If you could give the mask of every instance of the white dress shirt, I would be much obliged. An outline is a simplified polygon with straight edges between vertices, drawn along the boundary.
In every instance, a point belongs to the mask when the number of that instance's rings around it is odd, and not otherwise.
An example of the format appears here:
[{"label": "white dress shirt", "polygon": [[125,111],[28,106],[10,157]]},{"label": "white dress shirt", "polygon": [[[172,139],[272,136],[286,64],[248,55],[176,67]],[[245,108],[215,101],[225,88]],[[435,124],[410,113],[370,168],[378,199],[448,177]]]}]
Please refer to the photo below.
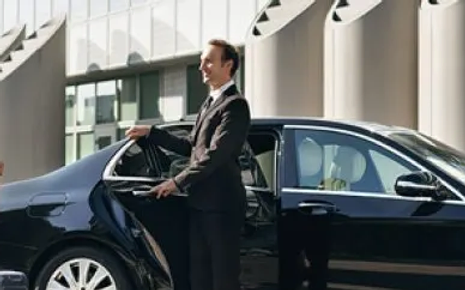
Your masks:
[{"label": "white dress shirt", "polygon": [[230,86],[234,85],[234,82],[231,78],[231,80],[227,82],[219,88],[210,92],[210,96],[213,98],[212,105]]}]

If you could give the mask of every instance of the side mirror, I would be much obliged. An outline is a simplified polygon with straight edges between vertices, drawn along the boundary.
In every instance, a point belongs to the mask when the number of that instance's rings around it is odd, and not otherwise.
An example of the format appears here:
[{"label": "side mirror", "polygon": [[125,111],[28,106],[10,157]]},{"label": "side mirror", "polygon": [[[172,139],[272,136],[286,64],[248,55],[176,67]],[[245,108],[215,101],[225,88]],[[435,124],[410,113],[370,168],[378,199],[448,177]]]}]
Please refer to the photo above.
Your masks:
[{"label": "side mirror", "polygon": [[436,200],[443,200],[444,198],[440,193],[440,189],[439,182],[436,177],[432,174],[428,172],[419,171],[405,174],[400,176],[396,179],[395,186],[396,193],[402,196],[415,197],[430,197]]}]

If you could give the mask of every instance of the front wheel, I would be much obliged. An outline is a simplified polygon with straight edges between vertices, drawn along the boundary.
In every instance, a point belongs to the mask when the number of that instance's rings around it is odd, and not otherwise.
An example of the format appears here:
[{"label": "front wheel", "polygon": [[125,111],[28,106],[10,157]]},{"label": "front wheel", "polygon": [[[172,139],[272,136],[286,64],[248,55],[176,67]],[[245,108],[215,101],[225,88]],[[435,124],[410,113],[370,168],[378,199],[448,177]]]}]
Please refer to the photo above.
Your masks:
[{"label": "front wheel", "polygon": [[71,248],[59,253],[44,266],[35,283],[33,290],[53,290],[57,289],[66,290],[72,290],[76,289],[83,290],[131,290],[129,279],[125,273],[124,268],[118,260],[114,256],[107,252],[88,247],[80,247],[78,248]]}]

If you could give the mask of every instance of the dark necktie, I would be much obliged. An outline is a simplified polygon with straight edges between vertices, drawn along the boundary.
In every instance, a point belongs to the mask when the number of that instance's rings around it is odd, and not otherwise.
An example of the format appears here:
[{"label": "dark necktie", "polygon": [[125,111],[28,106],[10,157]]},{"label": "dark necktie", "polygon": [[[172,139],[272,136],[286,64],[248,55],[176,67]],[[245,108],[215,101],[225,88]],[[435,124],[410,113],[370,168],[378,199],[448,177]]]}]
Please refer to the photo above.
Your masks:
[{"label": "dark necktie", "polygon": [[210,107],[210,106],[213,101],[213,97],[211,96],[209,96],[206,101],[205,111],[206,110]]},{"label": "dark necktie", "polygon": [[205,113],[206,109],[207,111],[213,101],[213,97],[211,96],[209,96],[205,101],[205,102],[200,113],[200,115],[204,115],[202,114]]}]

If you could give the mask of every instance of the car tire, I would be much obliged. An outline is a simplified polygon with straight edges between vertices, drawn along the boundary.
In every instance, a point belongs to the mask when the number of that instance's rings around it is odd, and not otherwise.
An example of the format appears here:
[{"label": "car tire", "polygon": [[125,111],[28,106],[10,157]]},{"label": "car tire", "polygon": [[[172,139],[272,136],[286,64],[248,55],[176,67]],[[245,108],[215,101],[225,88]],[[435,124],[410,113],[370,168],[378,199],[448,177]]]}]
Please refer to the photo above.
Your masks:
[{"label": "car tire", "polygon": [[[89,247],[78,247],[65,250],[59,253],[46,263],[39,274],[34,284],[34,290],[48,290],[47,286],[53,283],[63,286],[63,289],[73,289],[94,290],[103,289],[107,286],[114,284],[116,289],[121,290],[132,290],[131,284],[124,268],[119,260],[113,255],[102,249],[96,249]],[[94,275],[98,270],[106,277],[96,285],[92,285]],[[85,285],[74,284],[74,282],[79,283],[79,276],[82,272],[87,273],[87,280]],[[62,274],[65,269],[70,270],[68,273],[72,273],[74,277],[67,277]],[[67,282],[71,280],[72,283]],[[85,265],[91,265],[88,267]]]}]

